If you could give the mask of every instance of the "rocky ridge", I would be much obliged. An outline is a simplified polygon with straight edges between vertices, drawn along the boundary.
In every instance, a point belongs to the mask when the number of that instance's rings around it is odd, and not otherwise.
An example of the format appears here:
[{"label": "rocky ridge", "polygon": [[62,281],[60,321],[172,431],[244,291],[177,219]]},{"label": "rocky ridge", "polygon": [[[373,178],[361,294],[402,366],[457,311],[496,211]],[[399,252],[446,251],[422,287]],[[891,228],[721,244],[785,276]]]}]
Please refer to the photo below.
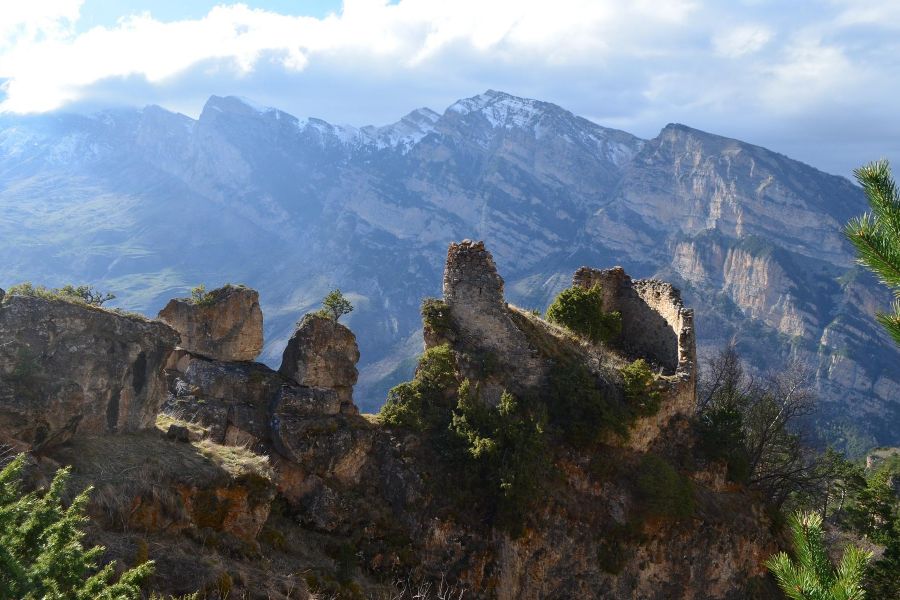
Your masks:
[{"label": "rocky ridge", "polygon": [[[159,562],[155,586],[175,594],[202,589],[209,598],[239,593],[262,598],[303,598],[313,591],[355,598],[387,589],[398,576],[430,581],[446,577],[473,598],[619,597],[666,598],[767,598],[764,559],[777,548],[762,506],[744,491],[725,484],[720,466],[704,464],[691,452],[695,353],[691,315],[672,286],[656,281],[633,281],[620,269],[578,271],[575,285],[602,285],[609,302],[623,314],[623,336],[606,346],[593,346],[505,301],[503,280],[483,243],[465,241],[448,248],[442,300],[430,302],[425,322],[429,349],[448,348],[453,366],[441,398],[454,400],[463,378],[477,382],[490,406],[492,389],[544,402],[562,360],[584,369],[610,406],[625,406],[618,368],[643,356],[658,368],[659,410],[630,419],[628,429],[582,447],[555,436],[547,454],[552,470],[515,533],[498,523],[486,498],[495,492],[458,478],[444,454],[444,435],[390,426],[357,414],[350,393],[357,355],[352,332],[316,316],[300,320],[280,371],[247,360],[219,360],[180,348],[177,333],[158,322],[139,321],[107,310],[17,296],[4,297],[0,306],[0,348],[46,349],[46,336],[68,339],[91,326],[98,339],[122,340],[118,351],[104,353],[108,372],[127,375],[134,360],[128,341],[139,323],[143,343],[160,349],[147,374],[164,385],[153,387],[144,405],[162,408],[155,423],[141,421],[128,431],[85,428],[32,447],[37,482],[60,464],[71,464],[76,482],[98,486],[90,508],[94,523],[90,535],[126,564],[142,549]],[[88,406],[107,407],[109,397],[71,375],[100,358],[73,344],[83,360],[59,362],[53,352],[42,351],[37,362],[56,365],[52,375]],[[643,476],[656,477],[659,468],[690,491],[678,513],[654,512]],[[14,398],[0,398],[0,437],[21,437],[11,418],[41,420],[43,412],[26,413],[20,389]],[[223,307],[208,319],[243,319]],[[23,338],[20,317],[33,333]],[[7,382],[11,366],[5,365],[2,380]]]}]

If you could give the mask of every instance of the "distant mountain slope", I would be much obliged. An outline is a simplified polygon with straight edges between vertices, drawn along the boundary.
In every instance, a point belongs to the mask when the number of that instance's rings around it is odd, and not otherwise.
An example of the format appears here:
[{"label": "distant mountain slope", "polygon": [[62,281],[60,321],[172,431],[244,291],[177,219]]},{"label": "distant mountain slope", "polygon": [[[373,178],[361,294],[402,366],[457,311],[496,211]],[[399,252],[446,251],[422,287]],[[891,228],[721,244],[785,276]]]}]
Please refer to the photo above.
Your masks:
[{"label": "distant mountain slope", "polygon": [[297,316],[316,305],[329,288],[340,286],[358,306],[348,321],[358,335],[363,356],[359,401],[368,410],[379,406],[390,383],[409,376],[412,356],[420,350],[418,306],[423,296],[438,295],[446,244],[466,237],[486,240],[507,279],[507,295],[524,306],[543,308],[580,265],[622,265],[636,276],[657,276],[680,283],[688,304],[697,308],[700,349],[707,351],[733,338],[760,369],[797,355],[813,367],[834,441],[900,443],[900,374],[898,352],[869,316],[890,297],[856,267],[840,226],[865,208],[864,197],[851,183],[765,149],[678,125],[668,125],[651,141],[595,124],[554,105],[490,91],[457,102],[441,114],[422,108],[385,127],[336,126],[315,118],[303,119],[236,98],[211,97],[197,121],[153,106],[91,115],[0,116],[0,287],[27,279],[48,284],[91,282],[118,293],[120,304],[154,315],[167,299],[198,283],[242,282],[260,289],[266,320],[266,359],[275,362]]}]

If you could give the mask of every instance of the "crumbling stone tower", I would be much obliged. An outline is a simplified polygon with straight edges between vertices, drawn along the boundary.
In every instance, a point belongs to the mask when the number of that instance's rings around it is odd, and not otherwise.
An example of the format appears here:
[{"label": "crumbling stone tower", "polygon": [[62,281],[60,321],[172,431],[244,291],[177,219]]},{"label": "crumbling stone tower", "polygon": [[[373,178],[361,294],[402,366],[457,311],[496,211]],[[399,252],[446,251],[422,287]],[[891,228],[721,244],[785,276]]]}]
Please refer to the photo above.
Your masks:
[{"label": "crumbling stone tower", "polygon": [[[635,420],[625,445],[644,451],[676,420],[682,422],[694,411],[696,387],[696,353],[692,310],[685,308],[677,289],[667,283],[654,280],[632,280],[621,267],[599,270],[583,267],[574,274],[573,285],[588,288],[601,285],[605,311],[619,311],[622,317],[622,333],[608,344],[622,358],[633,360],[641,357],[657,367],[662,376],[658,380],[663,396],[659,412]],[[452,344],[470,354],[490,354],[507,385],[527,389],[542,385],[553,366],[553,358],[541,354],[520,326],[528,322],[527,318],[511,309],[504,300],[504,282],[483,242],[463,241],[449,246],[443,282],[444,300],[453,323]],[[612,384],[617,376],[600,367],[597,373],[598,383]],[[486,388],[488,398],[498,397],[503,388],[499,381],[493,388],[489,381]],[[429,339],[429,346],[446,340]],[[559,344],[572,343],[559,338]]]},{"label": "crumbling stone tower", "polygon": [[502,369],[514,375],[514,379],[524,386],[538,385],[545,372],[546,366],[535,351],[531,348],[525,335],[516,326],[510,316],[510,311],[504,299],[504,281],[498,273],[490,252],[486,250],[483,242],[463,241],[449,246],[443,282],[443,295],[464,346],[471,348],[481,348],[492,355]]}]

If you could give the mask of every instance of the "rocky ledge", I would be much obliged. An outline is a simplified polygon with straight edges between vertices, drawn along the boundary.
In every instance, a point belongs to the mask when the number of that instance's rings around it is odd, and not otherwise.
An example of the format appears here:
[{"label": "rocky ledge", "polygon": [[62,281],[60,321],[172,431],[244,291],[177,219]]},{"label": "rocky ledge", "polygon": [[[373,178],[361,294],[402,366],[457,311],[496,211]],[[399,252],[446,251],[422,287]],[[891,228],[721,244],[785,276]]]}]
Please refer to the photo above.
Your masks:
[{"label": "rocky ledge", "polygon": [[36,449],[65,442],[75,434],[104,434],[130,432],[153,426],[166,393],[166,381],[162,370],[178,341],[178,334],[165,324],[64,300],[6,294],[0,302],[0,442],[24,449]]}]

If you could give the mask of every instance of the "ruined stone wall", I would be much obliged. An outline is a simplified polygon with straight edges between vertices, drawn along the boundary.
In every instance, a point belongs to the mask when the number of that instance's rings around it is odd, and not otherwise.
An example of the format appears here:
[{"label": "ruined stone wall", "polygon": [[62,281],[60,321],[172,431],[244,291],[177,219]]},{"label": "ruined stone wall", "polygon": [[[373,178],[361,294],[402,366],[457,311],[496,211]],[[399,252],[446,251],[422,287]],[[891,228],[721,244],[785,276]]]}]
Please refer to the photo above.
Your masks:
[{"label": "ruined stone wall", "polygon": [[670,284],[655,280],[632,280],[621,267],[603,270],[597,270],[584,267],[577,271],[573,279],[573,285],[587,288],[597,285],[601,286],[605,310],[621,312],[622,318],[622,333],[614,343],[627,353],[639,357],[643,357],[661,366],[665,375],[693,372],[696,359],[695,338],[693,324],[693,311],[684,307],[679,291]]},{"label": "ruined stone wall", "polygon": [[536,351],[531,348],[525,335],[514,324],[503,296],[504,284],[491,255],[485,248],[484,243],[465,240],[458,244],[453,243],[449,246],[443,282],[443,296],[462,339],[458,341],[466,348],[480,348],[492,354],[492,358],[504,371],[513,374],[508,379],[516,382],[523,387],[538,385],[547,368]]},{"label": "ruined stone wall", "polygon": [[574,274],[573,285],[589,288],[595,285],[601,285],[604,310],[621,312],[622,318],[621,335],[610,343],[632,358],[643,358],[661,368],[665,378],[666,391],[662,405],[657,414],[640,420],[631,433],[629,445],[637,449],[647,449],[674,417],[692,414],[696,400],[696,346],[692,310],[685,308],[678,290],[670,284],[655,280],[632,280],[621,267],[599,270],[583,267]]}]

